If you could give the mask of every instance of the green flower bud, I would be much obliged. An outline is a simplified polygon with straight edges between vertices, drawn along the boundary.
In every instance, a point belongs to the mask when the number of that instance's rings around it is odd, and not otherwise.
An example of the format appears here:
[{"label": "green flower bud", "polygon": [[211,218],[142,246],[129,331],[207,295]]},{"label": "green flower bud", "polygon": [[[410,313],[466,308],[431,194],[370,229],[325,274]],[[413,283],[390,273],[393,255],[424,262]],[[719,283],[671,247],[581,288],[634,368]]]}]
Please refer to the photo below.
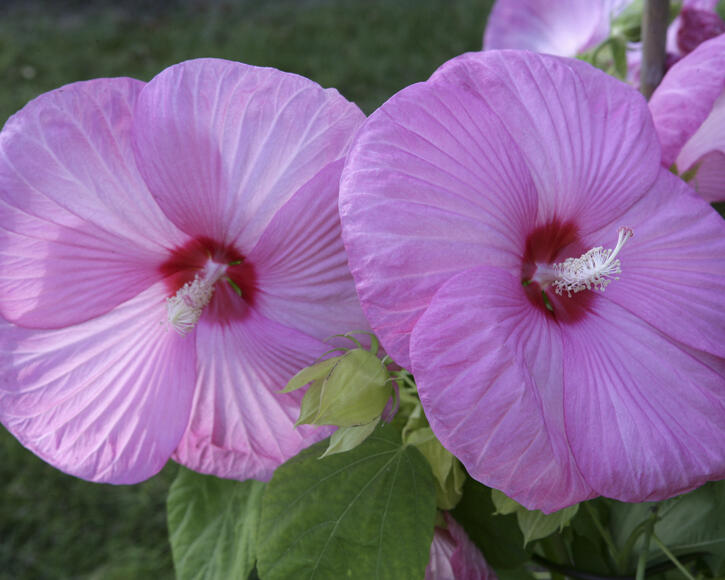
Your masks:
[{"label": "green flower bud", "polygon": [[311,382],[311,385],[302,401],[300,416],[296,424],[333,425],[348,427],[365,425],[379,418],[392,394],[392,387],[386,365],[372,352],[360,348],[350,350],[342,355],[325,360],[302,370],[292,378],[283,392],[293,391]]}]

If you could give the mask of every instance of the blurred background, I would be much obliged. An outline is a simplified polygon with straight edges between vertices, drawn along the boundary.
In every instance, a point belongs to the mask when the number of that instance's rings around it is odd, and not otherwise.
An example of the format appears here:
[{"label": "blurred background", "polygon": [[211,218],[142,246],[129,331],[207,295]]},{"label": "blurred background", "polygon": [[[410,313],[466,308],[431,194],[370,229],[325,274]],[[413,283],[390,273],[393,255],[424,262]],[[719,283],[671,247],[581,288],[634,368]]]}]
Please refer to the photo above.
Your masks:
[{"label": "blurred background", "polygon": [[[443,62],[462,52],[480,50],[485,22],[492,0],[153,0],[142,1],[0,0],[0,124],[36,95],[71,82],[99,77],[129,76],[147,81],[170,64],[198,57],[219,57],[299,73],[326,87],[334,87],[369,114],[395,92],[412,83],[425,80]],[[92,579],[173,578],[173,570],[166,532],[165,496],[177,470],[172,462],[157,477],[137,486],[114,486],[87,483],[56,471],[28,452],[0,426],[0,580],[67,578]]]}]

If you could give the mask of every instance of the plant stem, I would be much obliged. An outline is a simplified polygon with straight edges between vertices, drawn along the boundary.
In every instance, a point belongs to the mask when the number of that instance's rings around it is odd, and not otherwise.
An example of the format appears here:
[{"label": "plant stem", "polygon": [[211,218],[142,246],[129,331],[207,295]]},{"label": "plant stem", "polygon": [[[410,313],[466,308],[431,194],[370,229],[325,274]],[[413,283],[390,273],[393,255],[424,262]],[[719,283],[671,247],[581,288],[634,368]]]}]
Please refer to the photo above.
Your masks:
[{"label": "plant stem", "polygon": [[665,72],[666,46],[666,39],[669,16],[669,0],[645,0],[642,21],[642,57],[640,75],[640,92],[648,99],[659,84]]},{"label": "plant stem", "polygon": [[657,536],[653,532],[652,539],[658,547],[668,558],[680,571],[688,580],[696,580],[682,564],[678,559]]},{"label": "plant stem", "polygon": [[606,529],[600,520],[597,512],[590,502],[582,502],[591,517],[594,524],[607,546],[611,557],[618,569],[617,571],[622,572],[619,568],[619,552],[608,529]]},{"label": "plant stem", "polygon": [[644,540],[642,550],[639,555],[636,572],[636,580],[645,580],[646,574],[646,567],[649,549],[650,540],[654,531],[654,526],[657,520],[656,508],[655,508],[647,523],[647,524],[644,530]]}]

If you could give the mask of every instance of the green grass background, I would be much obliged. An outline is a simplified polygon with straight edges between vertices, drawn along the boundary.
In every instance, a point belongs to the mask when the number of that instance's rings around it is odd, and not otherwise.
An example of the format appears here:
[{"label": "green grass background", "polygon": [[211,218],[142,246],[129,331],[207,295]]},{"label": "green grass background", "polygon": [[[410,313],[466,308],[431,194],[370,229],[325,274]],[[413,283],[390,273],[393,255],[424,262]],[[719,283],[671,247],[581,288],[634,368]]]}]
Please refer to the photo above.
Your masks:
[{"label": "green grass background", "polygon": [[[368,113],[405,86],[425,79],[443,62],[460,53],[480,49],[485,20],[492,0],[244,0],[240,2],[201,0],[106,2],[20,1],[0,0],[0,123],[40,93],[74,81],[98,77],[128,76],[147,80],[171,64],[196,57],[220,57],[290,71],[306,76],[326,87],[333,86]],[[135,486],[111,486],[84,482],[56,471],[22,448],[6,431],[0,429],[0,579],[82,578],[87,579],[171,578],[173,571],[166,533],[165,496],[177,469],[171,462],[156,478]]]}]

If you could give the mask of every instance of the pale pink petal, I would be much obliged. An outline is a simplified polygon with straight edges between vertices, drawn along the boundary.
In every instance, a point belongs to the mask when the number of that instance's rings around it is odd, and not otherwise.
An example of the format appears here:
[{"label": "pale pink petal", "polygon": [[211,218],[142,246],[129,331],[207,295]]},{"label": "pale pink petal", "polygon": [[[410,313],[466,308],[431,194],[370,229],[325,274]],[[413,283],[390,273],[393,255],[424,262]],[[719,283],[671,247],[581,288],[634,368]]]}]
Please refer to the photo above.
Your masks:
[{"label": "pale pink petal", "polygon": [[465,84],[432,86],[426,83],[411,86],[397,94],[371,116],[359,133],[347,161],[340,188],[340,211],[345,245],[363,309],[388,353],[402,366],[410,368],[408,345],[410,332],[438,288],[448,279],[467,268],[488,263],[514,270],[519,269],[526,238],[521,232],[536,216],[536,195],[528,172],[515,143],[487,105],[484,96]]},{"label": "pale pink petal", "polygon": [[368,324],[362,312],[348,267],[347,260],[341,237],[337,201],[342,160],[330,165],[306,184],[278,211],[247,258],[255,265],[258,290],[254,298],[254,306],[263,316],[319,339],[324,339],[336,333],[368,329]]},{"label": "pale pink petal", "polygon": [[171,66],[150,81],[139,97],[134,119],[135,151],[141,172],[162,209],[171,220],[189,235],[210,237],[223,244],[234,244],[244,253],[249,251],[279,208],[300,188],[331,162],[342,158],[354,131],[364,118],[360,110],[333,89],[324,90],[314,82],[293,74],[216,59],[200,59]]},{"label": "pale pink petal", "polygon": [[294,374],[329,349],[329,345],[267,319],[248,307],[243,318],[226,325],[203,317],[196,329],[198,368],[197,384],[191,417],[185,433],[174,455],[175,460],[194,470],[232,479],[269,479],[276,467],[312,443],[330,434],[329,428],[318,429],[309,426],[293,427],[298,417],[302,392],[279,393]]},{"label": "pale pink petal", "polygon": [[136,170],[129,137],[132,111],[142,83],[129,79],[100,79],[66,86],[38,97],[10,119],[0,135],[0,309],[4,317],[20,325],[38,328],[56,328],[84,321],[104,313],[148,287],[160,277],[157,268],[164,258],[164,246],[169,247],[180,240],[180,232],[162,215]]},{"label": "pale pink petal", "polygon": [[617,240],[617,226],[630,226],[635,233],[619,254],[622,272],[607,288],[604,296],[641,318],[671,338],[695,348],[720,356],[725,356],[725,310],[722,305],[725,294],[725,222],[714,210],[679,179],[666,170],[661,168],[660,179],[641,201],[614,223],[585,240],[586,247],[612,247]]},{"label": "pale pink petal", "polygon": [[[714,105],[725,89],[725,34],[701,44],[698,48],[675,64],[667,73],[662,82],[651,97],[649,105],[662,147],[662,164],[668,168],[677,158],[685,144],[697,131],[711,113]],[[721,128],[720,135],[725,134],[725,129]],[[686,163],[695,161],[691,159],[682,161]]]},{"label": "pale pink petal", "polygon": [[719,201],[725,201],[725,153],[720,151],[712,151],[702,156],[698,161],[698,168],[695,177],[689,182],[704,199],[710,202]]},{"label": "pale pink petal", "polygon": [[497,0],[492,9],[487,22],[484,38],[484,49],[523,49],[543,53],[572,57],[592,49],[608,36],[612,12],[610,3],[603,0],[590,0],[586,2],[575,0]]},{"label": "pale pink petal", "polygon": [[194,341],[169,331],[165,323],[165,286],[158,284],[106,314],[78,325],[56,330],[28,330],[0,320],[0,421],[29,449],[55,467],[84,479],[115,483],[134,483],[152,476],[162,468],[175,448],[186,426],[191,406],[195,372]]},{"label": "pale pink petal", "polygon": [[565,432],[562,367],[562,352],[560,330],[553,317],[529,302],[519,278],[499,269],[484,267],[465,272],[452,279],[440,289],[413,331],[411,342],[413,369],[421,400],[432,429],[443,445],[463,462],[469,474],[486,485],[499,489],[523,505],[550,512],[596,495],[581,476],[571,454]]},{"label": "pale pink petal", "polygon": [[[639,318],[637,309],[630,311],[598,296],[590,311],[577,322],[562,327],[564,350],[564,375],[567,434],[578,465],[587,481],[599,494],[624,501],[644,501],[661,500],[697,487],[708,481],[725,478],[725,359],[713,357],[678,344]],[[686,324],[698,315],[690,314],[681,323]]]},{"label": "pale pink petal", "polygon": [[[691,138],[687,141],[677,157],[676,164],[681,174],[691,169],[696,170],[696,174],[691,183],[704,199],[708,201],[725,201],[725,180],[716,181],[724,173],[723,159],[725,155],[725,89],[715,102],[709,115]],[[725,70],[722,76],[725,80]],[[722,49],[725,50],[725,42]]]},{"label": "pale pink petal", "polygon": [[495,580],[497,577],[494,572],[487,564],[481,553],[468,537],[464,530],[448,512],[442,512],[446,527],[436,527],[431,548],[431,556],[426,572],[425,580]]},{"label": "pale pink petal", "polygon": [[575,216],[582,232],[593,230],[609,222],[628,208],[652,185],[659,171],[660,154],[658,141],[645,100],[634,89],[581,61],[514,51],[492,51],[480,53],[469,53],[445,63],[428,81],[438,87],[450,84],[463,87],[482,96],[492,112],[502,119],[516,144],[523,152],[539,194],[538,223],[547,223],[563,216]]}]

